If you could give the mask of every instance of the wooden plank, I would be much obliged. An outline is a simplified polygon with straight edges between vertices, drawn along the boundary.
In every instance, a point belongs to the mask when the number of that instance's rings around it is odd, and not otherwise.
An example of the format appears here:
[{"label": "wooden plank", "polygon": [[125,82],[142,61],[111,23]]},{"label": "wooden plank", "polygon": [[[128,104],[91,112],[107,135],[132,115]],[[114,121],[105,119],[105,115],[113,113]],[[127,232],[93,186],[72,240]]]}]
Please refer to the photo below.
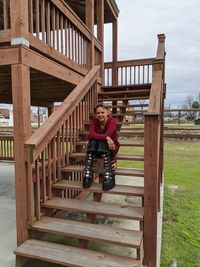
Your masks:
[{"label": "wooden plank", "polygon": [[[133,147],[144,147],[144,142],[138,142],[140,141],[136,142],[138,141],[133,142],[129,141],[124,141],[120,140],[120,147],[124,146]],[[77,141],[77,146],[84,146],[86,145],[86,141],[79,141],[78,143]]]},{"label": "wooden plank", "polygon": [[[144,171],[141,169],[125,168],[127,169],[120,168],[116,168],[115,173],[117,175],[132,176],[143,177],[144,175]],[[84,170],[84,166],[79,166],[69,165],[69,166],[62,168],[62,172],[83,172]],[[104,173],[106,169],[94,168],[94,172],[99,173]]]},{"label": "wooden plank", "polygon": [[93,224],[86,222],[62,219],[50,217],[42,217],[40,221],[36,222],[32,225],[30,229],[35,229],[33,230],[57,234],[64,236],[79,238],[87,240],[92,240],[97,241],[114,244],[115,245],[119,245],[127,247],[140,248],[142,239],[142,231],[130,230],[98,224]]},{"label": "wooden plank", "polygon": [[[89,189],[86,189],[90,191],[88,192],[104,193],[121,195],[138,196],[143,197],[144,192],[144,188],[143,187],[131,186],[120,185],[116,184],[116,186],[112,189],[108,191],[103,191],[102,189],[102,185],[98,183],[93,183]],[[53,188],[62,189],[72,189],[80,191],[85,191],[87,190],[82,187],[82,182],[79,182],[67,180],[61,180],[61,181],[54,184],[53,183]]]},{"label": "wooden plank", "polygon": [[47,200],[47,202],[42,204],[43,208],[51,208],[61,210],[80,212],[86,213],[103,215],[108,216],[127,219],[142,221],[143,219],[143,208],[139,207],[124,205],[110,204],[99,202],[90,202],[81,200],[71,199],[54,198],[51,200]]},{"label": "wooden plank", "polygon": [[136,90],[132,90],[116,91],[108,91],[100,92],[97,94],[101,97],[102,96],[113,96],[126,95],[124,96],[131,95],[139,95],[137,96],[145,94],[149,95],[150,91],[150,89],[134,89]]},{"label": "wooden plank", "polygon": [[[133,155],[121,154],[117,154],[116,157],[117,160],[129,160],[138,161],[142,161],[144,160],[144,156],[142,155]],[[71,158],[82,159],[86,157],[86,153],[78,152],[74,153],[70,153],[69,156]]]},{"label": "wooden plank", "polygon": [[[133,129],[135,130],[122,130],[119,132],[117,132],[118,136],[121,137],[143,137],[144,135],[144,130],[139,130]],[[80,133],[81,136],[86,137],[88,134],[88,132],[86,131],[84,131]]]},{"label": "wooden plank", "polygon": [[[117,67],[124,67],[137,66],[148,65],[152,65],[154,60],[156,59],[154,58],[143,58],[145,59],[141,59],[129,60],[117,61]],[[110,62],[105,62],[105,68],[112,68],[112,64],[114,63]]]},{"label": "wooden plank", "polygon": [[0,30],[0,43],[6,43],[10,42],[11,38],[11,30],[9,29],[5,29],[7,30]]},{"label": "wooden plank", "polygon": [[99,102],[106,101],[104,102],[109,101],[124,101],[128,100],[126,101],[131,100],[145,100],[149,99],[149,96],[137,96],[121,97],[117,97],[119,96],[113,97],[109,97],[109,96],[105,98],[101,98],[100,97]]},{"label": "wooden plank", "polygon": [[82,80],[82,76],[76,73],[69,69],[67,69],[61,65],[43,56],[42,56],[35,52],[30,50],[30,49],[23,47],[21,47],[21,59],[24,64],[42,72],[49,74],[60,79],[76,85]]},{"label": "wooden plank", "polygon": [[1,48],[0,51],[0,65],[4,66],[5,65],[10,65],[19,63],[19,48],[15,47],[16,48],[11,48],[12,47],[8,48]]},{"label": "wooden plank", "polygon": [[126,266],[133,267],[140,267],[141,265],[140,261],[135,260],[127,257],[123,257],[106,254],[106,253],[91,251],[84,249],[76,248],[54,243],[36,240],[29,240],[15,250],[15,254],[25,257],[39,259],[44,261],[51,262],[65,266],[72,267],[100,267],[104,266],[109,267],[122,267]]}]

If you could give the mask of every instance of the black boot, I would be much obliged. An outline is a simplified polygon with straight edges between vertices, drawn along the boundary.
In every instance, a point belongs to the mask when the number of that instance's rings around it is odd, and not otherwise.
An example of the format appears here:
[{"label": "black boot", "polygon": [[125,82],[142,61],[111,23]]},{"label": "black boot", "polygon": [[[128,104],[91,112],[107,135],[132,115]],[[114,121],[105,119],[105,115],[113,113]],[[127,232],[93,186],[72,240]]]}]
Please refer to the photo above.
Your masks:
[{"label": "black boot", "polygon": [[111,189],[115,186],[115,175],[113,170],[112,167],[111,159],[109,154],[108,153],[104,153],[102,156],[104,160],[104,165],[106,170],[105,171],[104,178],[102,184],[102,189],[105,191],[107,191]]},{"label": "black boot", "polygon": [[83,178],[83,188],[90,188],[91,186],[91,184],[93,180],[93,173],[92,168],[94,167],[95,163],[95,155],[93,153],[89,152],[87,154],[85,166]]}]

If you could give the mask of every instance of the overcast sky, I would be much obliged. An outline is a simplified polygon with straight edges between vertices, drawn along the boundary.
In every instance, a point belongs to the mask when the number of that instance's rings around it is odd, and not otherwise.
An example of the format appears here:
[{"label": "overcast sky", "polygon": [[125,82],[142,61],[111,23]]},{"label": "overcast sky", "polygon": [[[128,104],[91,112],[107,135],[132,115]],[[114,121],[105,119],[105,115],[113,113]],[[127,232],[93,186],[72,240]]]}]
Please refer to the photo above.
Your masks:
[{"label": "overcast sky", "polygon": [[[157,45],[157,34],[162,33],[166,34],[166,74],[167,92],[166,105],[170,104],[173,107],[181,106],[185,100],[187,96],[193,96],[196,101],[200,93],[200,0],[115,0],[120,10],[119,19],[119,60],[143,58],[148,57],[155,57]],[[106,34],[105,43],[106,47],[105,54],[106,61],[112,60],[109,55],[111,55],[110,46],[111,41],[109,31],[109,25],[106,29]]]}]

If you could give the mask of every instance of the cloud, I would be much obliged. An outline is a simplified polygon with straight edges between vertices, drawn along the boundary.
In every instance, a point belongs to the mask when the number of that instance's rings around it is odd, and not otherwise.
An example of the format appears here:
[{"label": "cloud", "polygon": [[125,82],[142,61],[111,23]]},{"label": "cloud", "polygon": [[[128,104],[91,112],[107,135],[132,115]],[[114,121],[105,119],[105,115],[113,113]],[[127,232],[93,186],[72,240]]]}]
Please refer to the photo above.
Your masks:
[{"label": "cloud", "polygon": [[[166,1],[154,0],[140,0],[136,1],[130,0],[115,0],[120,10],[119,19],[119,60],[153,57],[156,55],[157,41],[157,33],[165,33],[166,37],[166,69],[167,95],[167,101],[171,101],[171,104],[177,103],[182,103],[189,94],[195,97],[199,94],[200,90],[200,36],[199,32],[200,18],[199,14],[200,4],[200,0],[170,0]],[[105,58],[111,60],[111,46],[111,30],[106,33],[105,42]]]}]

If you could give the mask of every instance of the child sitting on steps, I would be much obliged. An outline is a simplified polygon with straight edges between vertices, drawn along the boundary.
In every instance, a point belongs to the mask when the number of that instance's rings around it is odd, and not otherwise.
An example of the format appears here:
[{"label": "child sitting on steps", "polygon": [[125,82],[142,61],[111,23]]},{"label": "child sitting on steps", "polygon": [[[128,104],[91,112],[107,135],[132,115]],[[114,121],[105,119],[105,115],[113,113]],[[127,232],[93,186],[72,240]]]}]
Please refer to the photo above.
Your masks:
[{"label": "child sitting on steps", "polygon": [[113,169],[114,164],[115,166],[115,157],[119,149],[119,145],[116,128],[116,119],[109,115],[108,107],[102,103],[98,103],[94,109],[95,114],[95,118],[90,122],[90,127],[88,136],[87,147],[87,151],[85,167],[83,179],[83,188],[90,188],[92,181],[93,176],[92,169],[95,166],[97,158],[103,158],[104,161],[105,171],[104,177],[102,183],[102,189],[106,191],[112,189],[115,185],[115,175]]}]

